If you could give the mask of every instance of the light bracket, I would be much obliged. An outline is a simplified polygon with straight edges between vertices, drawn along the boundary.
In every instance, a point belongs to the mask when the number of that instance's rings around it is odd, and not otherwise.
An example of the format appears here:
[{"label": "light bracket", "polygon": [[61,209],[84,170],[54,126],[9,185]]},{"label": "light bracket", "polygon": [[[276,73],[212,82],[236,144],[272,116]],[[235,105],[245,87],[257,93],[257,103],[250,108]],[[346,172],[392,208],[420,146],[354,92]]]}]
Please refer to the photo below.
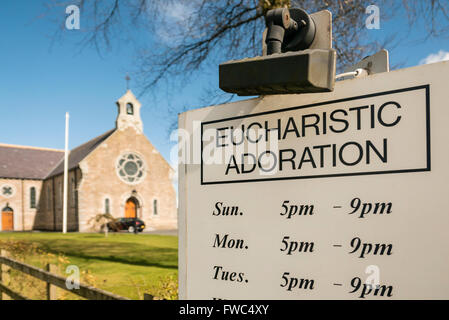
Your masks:
[{"label": "light bracket", "polygon": [[333,91],[335,81],[336,59],[336,51],[331,48],[332,37],[331,20],[331,13],[327,10],[316,13],[309,16],[303,9],[288,9],[284,8],[271,10],[267,13],[266,20],[267,27],[263,36],[263,56],[229,61],[219,65],[219,85],[222,90],[243,96],[319,92],[328,92]]}]

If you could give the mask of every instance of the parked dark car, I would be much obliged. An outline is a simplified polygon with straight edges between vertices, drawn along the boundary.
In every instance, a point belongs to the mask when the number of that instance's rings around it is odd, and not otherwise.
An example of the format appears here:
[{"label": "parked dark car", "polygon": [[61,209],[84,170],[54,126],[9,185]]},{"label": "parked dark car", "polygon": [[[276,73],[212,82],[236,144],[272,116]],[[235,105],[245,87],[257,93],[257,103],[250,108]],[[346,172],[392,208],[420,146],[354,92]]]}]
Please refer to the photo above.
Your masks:
[{"label": "parked dark car", "polygon": [[119,218],[114,222],[108,222],[107,224],[109,232],[110,231],[121,231],[126,230],[131,233],[133,233],[136,227],[138,232],[142,232],[145,228],[145,224],[141,219],[135,218]]}]

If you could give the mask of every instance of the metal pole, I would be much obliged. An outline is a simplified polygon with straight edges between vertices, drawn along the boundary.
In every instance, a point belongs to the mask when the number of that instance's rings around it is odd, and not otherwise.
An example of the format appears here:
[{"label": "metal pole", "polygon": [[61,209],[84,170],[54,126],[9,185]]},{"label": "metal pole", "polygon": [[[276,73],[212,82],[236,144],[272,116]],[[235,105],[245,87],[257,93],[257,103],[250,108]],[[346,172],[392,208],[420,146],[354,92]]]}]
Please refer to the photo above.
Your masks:
[{"label": "metal pole", "polygon": [[65,136],[65,140],[64,165],[64,184],[63,189],[64,187],[63,196],[63,234],[67,233],[67,203],[68,189],[67,191],[68,183],[68,146],[69,124],[69,114],[70,113],[66,112]]}]

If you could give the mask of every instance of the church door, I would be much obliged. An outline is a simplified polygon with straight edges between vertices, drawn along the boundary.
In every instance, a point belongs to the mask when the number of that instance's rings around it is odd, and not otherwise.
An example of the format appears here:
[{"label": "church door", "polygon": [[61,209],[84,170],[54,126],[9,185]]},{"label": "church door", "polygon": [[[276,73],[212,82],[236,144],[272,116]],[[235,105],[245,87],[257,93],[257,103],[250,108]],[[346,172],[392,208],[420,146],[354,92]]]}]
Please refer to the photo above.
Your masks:
[{"label": "church door", "polygon": [[136,218],[137,216],[137,200],[136,202],[135,198],[130,198],[126,201],[125,208],[125,217],[128,218]]},{"label": "church door", "polygon": [[14,213],[12,209],[8,206],[2,210],[2,231],[13,231],[14,229]]}]

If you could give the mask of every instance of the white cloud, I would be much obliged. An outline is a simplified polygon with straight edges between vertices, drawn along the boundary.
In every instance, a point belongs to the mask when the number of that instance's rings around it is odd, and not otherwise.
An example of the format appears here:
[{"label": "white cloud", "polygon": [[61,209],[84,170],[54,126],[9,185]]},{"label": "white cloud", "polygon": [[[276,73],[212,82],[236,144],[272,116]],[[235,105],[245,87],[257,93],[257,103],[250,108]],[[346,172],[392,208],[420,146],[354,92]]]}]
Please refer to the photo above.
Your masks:
[{"label": "white cloud", "polygon": [[421,60],[419,64],[427,64],[434,63],[438,62],[445,61],[449,60],[449,52],[442,50],[441,49],[438,53],[429,55],[425,58]]},{"label": "white cloud", "polygon": [[191,5],[185,3],[179,2],[175,3],[172,3],[165,7],[165,14],[167,17],[172,19],[177,22],[183,22],[187,20],[193,12],[193,9]]},{"label": "white cloud", "polygon": [[172,44],[183,39],[183,35],[185,31],[189,29],[190,25],[192,22],[192,16],[194,12],[194,8],[191,0],[190,2],[184,1],[178,1],[180,2],[170,3],[163,8],[162,13],[165,18],[165,23],[170,27],[166,28],[157,28],[157,34],[159,39],[168,44],[168,43]]}]

